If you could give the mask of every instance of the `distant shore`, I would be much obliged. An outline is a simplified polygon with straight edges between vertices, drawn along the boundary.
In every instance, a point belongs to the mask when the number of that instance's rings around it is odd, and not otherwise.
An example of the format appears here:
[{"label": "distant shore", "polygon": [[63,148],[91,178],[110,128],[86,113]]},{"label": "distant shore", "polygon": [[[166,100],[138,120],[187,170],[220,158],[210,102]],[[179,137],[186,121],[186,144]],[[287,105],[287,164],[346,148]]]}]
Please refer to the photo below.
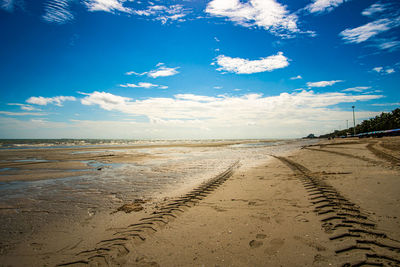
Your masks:
[{"label": "distant shore", "polygon": [[364,261],[369,263],[396,264],[400,262],[400,254],[391,248],[400,247],[400,206],[400,141],[399,137],[377,139],[338,139],[321,142],[290,153],[275,153],[275,158],[265,154],[265,160],[250,168],[240,163],[232,163],[213,179],[178,198],[167,198],[154,202],[139,202],[143,210],[130,213],[119,212],[95,214],[85,222],[73,222],[50,226],[24,242],[8,248],[2,244],[1,263],[24,267],[27,263],[37,265],[53,265],[70,263],[74,266],[84,266],[88,264],[132,266],[248,266],[341,266],[345,264],[357,264]]}]

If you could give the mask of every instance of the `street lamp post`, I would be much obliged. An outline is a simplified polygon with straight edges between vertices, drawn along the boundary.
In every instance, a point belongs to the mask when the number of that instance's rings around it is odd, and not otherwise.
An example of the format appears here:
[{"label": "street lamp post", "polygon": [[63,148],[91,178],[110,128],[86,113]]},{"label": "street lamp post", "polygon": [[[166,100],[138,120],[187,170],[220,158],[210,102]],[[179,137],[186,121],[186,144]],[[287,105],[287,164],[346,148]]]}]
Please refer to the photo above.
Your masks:
[{"label": "street lamp post", "polygon": [[353,126],[354,124],[353,131],[353,135],[355,136],[356,135],[355,124],[355,115],[354,110],[355,106],[352,106],[353,112]]}]

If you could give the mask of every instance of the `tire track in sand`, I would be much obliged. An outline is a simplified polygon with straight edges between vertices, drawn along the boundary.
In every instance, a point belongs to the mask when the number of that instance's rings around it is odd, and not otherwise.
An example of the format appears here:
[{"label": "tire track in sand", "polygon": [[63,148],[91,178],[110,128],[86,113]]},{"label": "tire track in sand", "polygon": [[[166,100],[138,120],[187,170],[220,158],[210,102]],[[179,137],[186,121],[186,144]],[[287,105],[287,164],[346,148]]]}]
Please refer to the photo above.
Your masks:
[{"label": "tire track in sand", "polygon": [[96,247],[90,250],[82,251],[76,254],[73,261],[65,262],[59,264],[56,266],[119,266],[124,264],[122,257],[130,253],[135,242],[145,242],[147,236],[158,231],[162,227],[185,211],[185,208],[189,208],[195,205],[201,200],[211,193],[231,177],[235,169],[239,164],[238,160],[226,170],[215,177],[204,183],[183,196],[164,203],[148,217],[140,219],[140,222],[129,225],[125,228],[121,228],[114,232],[113,236],[108,239],[100,241]]},{"label": "tire track in sand", "polygon": [[399,166],[400,164],[400,159],[390,154],[385,152],[381,149],[378,149],[377,146],[372,143],[371,143],[367,145],[367,149],[369,150],[375,155],[380,158],[390,162],[391,163],[396,166]]},{"label": "tire track in sand", "polygon": [[324,231],[331,235],[329,239],[336,244],[337,248],[334,253],[343,261],[342,267],[353,266],[400,266],[400,242],[391,238],[383,232],[376,230],[377,226],[361,209],[361,208],[343,196],[333,187],[312,174],[312,172],[302,165],[284,157],[274,156],[298,174],[302,183],[307,191],[314,208],[314,212],[322,218],[320,220]]}]

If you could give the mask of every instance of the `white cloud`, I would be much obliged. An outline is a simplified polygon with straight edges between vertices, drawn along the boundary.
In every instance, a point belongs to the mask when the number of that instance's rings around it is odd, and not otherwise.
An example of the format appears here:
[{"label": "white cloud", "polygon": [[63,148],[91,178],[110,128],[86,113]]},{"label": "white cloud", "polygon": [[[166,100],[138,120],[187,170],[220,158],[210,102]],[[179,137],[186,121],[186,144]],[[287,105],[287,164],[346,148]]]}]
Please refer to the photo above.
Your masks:
[{"label": "white cloud", "polygon": [[53,23],[63,24],[75,18],[69,9],[71,7],[69,7],[71,0],[50,0],[45,3],[45,13],[42,17],[45,21]]},{"label": "white cloud", "polygon": [[171,76],[175,75],[179,73],[180,72],[176,70],[180,67],[171,68],[165,66],[165,64],[160,62],[155,66],[157,67],[156,69],[145,72],[139,73],[134,71],[130,71],[125,73],[127,75],[133,75],[140,76],[147,75],[147,76],[152,78],[163,77]]},{"label": "white cloud", "polygon": [[362,92],[371,88],[370,86],[360,86],[356,87],[348,88],[341,91],[345,92]]},{"label": "white cloud", "polygon": [[285,57],[282,52],[279,52],[275,55],[269,56],[265,58],[261,58],[257,60],[251,60],[240,58],[233,58],[223,55],[218,56],[216,59],[216,62],[220,67],[216,69],[220,71],[224,71],[233,72],[239,74],[249,74],[262,72],[269,71],[273,71],[273,70],[287,67],[289,64],[288,58]]},{"label": "white cloud", "polygon": [[372,70],[379,73],[383,70],[383,67],[374,67]]},{"label": "white cloud", "polygon": [[400,41],[396,40],[393,38],[391,39],[381,39],[377,41],[378,44],[376,45],[379,49],[384,50],[394,51],[395,50],[399,47],[400,47]]},{"label": "white cloud", "polygon": [[27,112],[12,112],[4,111],[0,111],[0,114],[11,116],[43,116],[48,114],[43,113]]},{"label": "white cloud", "polygon": [[124,85],[124,84],[119,85],[122,87],[141,88],[148,88],[155,87],[159,86],[151,83],[141,82],[140,82],[136,85],[137,84],[132,84],[128,83]]},{"label": "white cloud", "polygon": [[126,83],[128,84],[122,84],[119,86],[123,87],[140,88],[150,88],[154,87],[162,89],[166,89],[169,87],[160,85],[144,82],[140,82],[137,85],[135,84]]},{"label": "white cloud", "polygon": [[155,20],[161,21],[162,24],[166,24],[169,21],[176,21],[181,22],[185,21],[185,17],[190,13],[190,11],[186,9],[181,5],[173,5],[169,6],[157,5],[151,5],[146,8],[148,9],[140,10],[134,10],[133,13],[140,16],[151,17]]},{"label": "white cloud", "polygon": [[62,103],[66,101],[75,101],[76,99],[75,97],[71,96],[58,96],[50,98],[40,96],[38,97],[30,97],[30,98],[26,100],[26,102],[31,104],[42,105],[53,104],[58,106],[62,106]]},{"label": "white cloud", "polygon": [[98,105],[102,108],[106,110],[113,110],[117,106],[121,109],[123,109],[126,105],[131,99],[132,98],[123,97],[104,92],[95,92],[90,94],[86,94],[87,96],[80,100],[83,105]]},{"label": "white cloud", "polygon": [[128,71],[130,72],[126,72],[125,75],[131,75],[142,76],[147,74],[149,72],[138,73],[134,71]]},{"label": "white cloud", "polygon": [[[284,93],[274,96],[264,96],[260,94],[250,94],[239,96],[210,96],[190,94],[178,94],[173,97],[159,98],[150,98],[138,100],[103,92],[95,92],[88,94],[81,102],[85,105],[96,105],[105,110],[116,111],[129,116],[139,117],[143,116],[149,120],[133,124],[131,134],[136,133],[142,138],[156,137],[161,138],[229,138],[272,137],[290,137],[302,135],[317,131],[331,131],[331,125],[337,125],[337,121],[341,121],[348,116],[350,111],[342,111],[333,105],[344,103],[353,103],[357,101],[365,101],[382,98],[382,95],[352,95],[341,92],[316,94],[312,91],[304,91],[293,93]],[[121,135],[116,121],[114,131],[110,136]],[[357,117],[361,117],[361,113],[357,113]]]},{"label": "white cloud", "polygon": [[307,82],[307,86],[310,87],[325,87],[334,85],[334,84],[339,82],[343,82],[343,80],[334,80],[330,81],[326,81],[312,82]]},{"label": "white cloud", "polygon": [[397,102],[393,103],[375,103],[371,105],[373,106],[400,106],[400,102]]},{"label": "white cloud", "polygon": [[150,71],[147,75],[150,77],[155,78],[159,77],[163,77],[172,76],[178,74],[179,72],[177,71],[178,67],[174,68],[170,68],[165,66],[160,66],[158,69]]},{"label": "white cloud", "polygon": [[17,103],[8,103],[7,105],[15,106],[19,106],[22,110],[29,111],[40,110],[38,109],[37,109],[30,105]]},{"label": "white cloud", "polygon": [[388,32],[395,28],[400,26],[400,19],[399,12],[390,4],[383,4],[378,2],[378,3],[373,4],[362,12],[361,14],[365,16],[372,17],[376,17],[377,19],[373,21],[358,27],[351,29],[346,29],[339,34],[346,43],[356,43],[356,44],[368,41],[368,40],[374,42],[370,46],[376,47],[382,50],[388,50],[390,53],[400,47],[400,41],[397,40],[397,37],[393,37],[389,38],[384,36],[379,38],[378,36],[384,35],[384,33]]},{"label": "white cloud", "polygon": [[217,101],[215,100],[219,99],[214,97],[205,96],[190,94],[179,94],[175,95],[175,97],[176,99],[192,101],[205,102]]},{"label": "white cloud", "polygon": [[[310,133],[319,134],[329,132],[341,122],[345,121],[351,114],[351,109],[341,110],[336,104],[353,103],[357,101],[366,101],[382,98],[382,95],[350,95],[342,92],[317,94],[312,91],[303,91],[294,93],[283,93],[273,96],[264,96],[260,94],[250,94],[239,96],[212,96],[188,94],[181,94],[173,97],[157,98],[150,98],[138,100],[103,92],[94,92],[86,95],[82,100],[83,105],[95,105],[106,110],[120,112],[120,119],[109,121],[71,120],[67,122],[53,122],[44,120],[41,124],[9,117],[0,117],[0,128],[5,130],[0,133],[3,138],[12,136],[16,138],[59,138],[63,137],[86,138],[186,139],[237,138],[270,138],[301,137]],[[360,118],[375,116],[375,113],[367,111],[357,111],[356,116]],[[138,119],[134,122],[133,117]]]},{"label": "white cloud", "polygon": [[313,2],[305,7],[305,9],[309,11],[311,13],[318,13],[329,12],[340,5],[346,1],[347,0],[313,0]]},{"label": "white cloud", "polygon": [[400,16],[392,18],[385,18],[379,19],[356,28],[350,29],[346,29],[339,34],[347,43],[359,43],[364,42],[373,37],[379,34],[390,30],[393,28],[400,26]]},{"label": "white cloud", "polygon": [[392,68],[387,69],[385,70],[387,74],[391,74],[395,72],[396,71]]},{"label": "white cloud", "polygon": [[31,119],[30,121],[34,123],[40,124],[44,124],[48,122],[47,120],[43,119]]},{"label": "white cloud", "polygon": [[276,115],[286,109],[291,112],[297,109],[320,108],[348,102],[363,101],[380,98],[380,95],[349,95],[341,92],[317,94],[312,91],[303,91],[291,94],[283,93],[277,96],[264,97],[260,94],[249,94],[241,96],[222,96],[214,97],[190,94],[180,94],[176,95],[172,98],[150,98],[143,100],[136,100],[103,92],[94,92],[88,95],[82,100],[82,104],[87,105],[99,105],[102,109],[118,111],[128,114],[169,119],[199,119],[203,118],[216,119],[225,119],[229,118],[230,120],[265,115],[272,111]]},{"label": "white cloud", "polygon": [[101,11],[113,13],[116,11],[128,13],[132,13],[132,9],[123,6],[124,1],[126,0],[87,0],[84,2],[87,7],[89,11]]},{"label": "white cloud", "polygon": [[212,16],[221,17],[225,17],[229,20],[239,25],[246,27],[252,27],[256,26],[269,31],[274,34],[284,37],[289,37],[294,33],[300,32],[297,26],[298,17],[294,14],[290,14],[286,7],[274,0],[250,0],[247,2],[242,2],[238,0],[213,0],[208,3],[205,11]]},{"label": "white cloud", "polygon": [[391,67],[385,67],[385,68],[380,66],[379,67],[375,67],[371,70],[373,71],[381,74],[390,74],[395,73],[395,69]]},{"label": "white cloud", "polygon": [[14,0],[0,0],[0,7],[5,10],[9,12],[13,12],[14,8],[15,4],[16,6],[16,1]]},{"label": "white cloud", "polygon": [[294,77],[289,78],[292,80],[302,79],[302,76],[300,75],[298,75]]},{"label": "white cloud", "polygon": [[380,13],[386,10],[387,6],[387,5],[380,3],[377,3],[373,4],[369,7],[362,11],[362,15],[367,16],[371,16],[377,14],[375,13]]}]

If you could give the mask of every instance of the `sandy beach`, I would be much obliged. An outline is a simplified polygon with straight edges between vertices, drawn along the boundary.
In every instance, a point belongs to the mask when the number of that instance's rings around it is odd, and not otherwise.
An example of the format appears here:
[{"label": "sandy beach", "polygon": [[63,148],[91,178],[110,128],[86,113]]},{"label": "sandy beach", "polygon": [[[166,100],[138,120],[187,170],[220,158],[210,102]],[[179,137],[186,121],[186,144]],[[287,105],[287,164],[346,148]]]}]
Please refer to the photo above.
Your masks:
[{"label": "sandy beach", "polygon": [[[231,162],[214,176],[181,195],[153,200],[131,200],[131,206],[138,209],[129,213],[115,210],[97,213],[84,221],[71,218],[47,226],[13,245],[2,243],[0,266],[370,266],[400,266],[400,137],[389,137],[376,139],[346,139],[324,140],[287,153],[265,154],[265,159],[250,167],[241,160]],[[150,155],[136,155],[141,159]]]}]

